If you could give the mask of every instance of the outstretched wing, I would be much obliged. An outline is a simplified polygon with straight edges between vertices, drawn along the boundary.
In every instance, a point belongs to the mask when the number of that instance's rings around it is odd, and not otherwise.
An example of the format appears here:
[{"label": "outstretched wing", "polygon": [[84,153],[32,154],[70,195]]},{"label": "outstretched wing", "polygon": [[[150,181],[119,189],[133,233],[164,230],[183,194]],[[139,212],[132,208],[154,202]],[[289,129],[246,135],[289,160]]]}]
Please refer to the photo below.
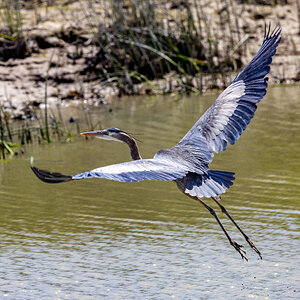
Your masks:
[{"label": "outstretched wing", "polygon": [[183,167],[176,163],[167,160],[151,159],[143,159],[111,165],[95,169],[91,171],[85,172],[78,174],[72,176],[72,179],[97,178],[103,178],[116,181],[127,182],[135,182],[145,180],[154,180],[171,181],[184,176],[188,173],[188,169]]},{"label": "outstretched wing", "polygon": [[212,105],[194,125],[179,143],[178,145],[182,145],[193,142],[196,145],[199,135],[205,138],[207,142],[207,146],[209,150],[219,153],[227,148],[227,143],[234,144],[246,128],[254,114],[257,107],[256,103],[260,102],[266,93],[267,83],[268,78],[266,76],[270,71],[270,65],[272,61],[272,57],[276,52],[276,48],[280,41],[281,28],[276,27],[270,35],[270,25],[265,35],[264,40],[260,49],[249,64],[243,70],[223,92]]},{"label": "outstretched wing", "polygon": [[125,182],[135,182],[145,180],[150,180],[171,181],[185,176],[189,172],[188,169],[175,162],[161,159],[142,159],[123,163],[106,166],[89,171],[70,176],[59,173],[55,173],[33,167],[32,169],[36,176],[41,180],[48,183],[57,183],[88,178],[103,178],[116,181]]}]

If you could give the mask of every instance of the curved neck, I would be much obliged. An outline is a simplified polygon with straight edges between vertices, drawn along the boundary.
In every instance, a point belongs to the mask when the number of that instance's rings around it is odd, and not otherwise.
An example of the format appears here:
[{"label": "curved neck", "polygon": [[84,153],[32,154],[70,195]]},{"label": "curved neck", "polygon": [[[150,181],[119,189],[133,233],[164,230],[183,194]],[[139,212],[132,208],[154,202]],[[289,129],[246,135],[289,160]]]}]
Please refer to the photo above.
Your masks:
[{"label": "curved neck", "polygon": [[140,155],[138,147],[136,141],[131,137],[127,135],[121,135],[121,137],[120,139],[128,145],[130,149],[130,153],[132,158],[132,160],[138,160],[143,158]]}]

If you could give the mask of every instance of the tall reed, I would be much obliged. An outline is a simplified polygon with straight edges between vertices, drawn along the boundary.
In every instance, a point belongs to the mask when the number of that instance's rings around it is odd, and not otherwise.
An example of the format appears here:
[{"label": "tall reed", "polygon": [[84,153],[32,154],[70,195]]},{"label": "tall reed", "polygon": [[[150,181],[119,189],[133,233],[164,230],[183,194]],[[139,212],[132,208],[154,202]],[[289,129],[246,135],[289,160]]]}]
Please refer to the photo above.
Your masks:
[{"label": "tall reed", "polygon": [[[210,75],[212,79],[212,84],[216,85],[216,72],[221,73],[235,66],[231,55],[219,62],[214,59],[218,51],[217,46],[218,40],[210,23],[207,19],[203,9],[204,1],[200,0],[187,1],[189,0],[168,2],[169,1],[137,0],[118,0],[114,1],[102,0],[102,5],[105,9],[105,16],[100,18],[95,15],[92,0],[89,4],[87,15],[96,19],[98,30],[96,37],[99,48],[96,57],[93,57],[86,72],[96,72],[103,81],[115,82],[121,93],[131,94],[136,92],[135,85],[141,82],[148,83],[153,80],[163,78],[168,74],[173,73],[173,84],[178,84],[181,89],[187,91],[193,88],[202,89],[202,75]],[[233,0],[222,0],[226,6],[228,19],[227,21],[231,36],[229,48],[233,49],[240,39],[240,31],[237,17],[230,8],[233,4]],[[231,21],[233,14],[234,22]],[[161,87],[156,84],[157,89]]]}]

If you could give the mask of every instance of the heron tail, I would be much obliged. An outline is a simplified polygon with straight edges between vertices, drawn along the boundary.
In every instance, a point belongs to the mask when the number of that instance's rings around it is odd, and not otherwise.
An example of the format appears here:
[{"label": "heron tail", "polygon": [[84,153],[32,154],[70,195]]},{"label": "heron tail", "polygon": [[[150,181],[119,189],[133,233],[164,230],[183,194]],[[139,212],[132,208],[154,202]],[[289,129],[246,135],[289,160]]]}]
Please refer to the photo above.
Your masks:
[{"label": "heron tail", "polygon": [[206,198],[213,197],[217,196],[223,193],[232,185],[235,178],[233,172],[210,170],[205,174],[199,175],[200,174],[190,173],[185,177],[184,182],[184,192],[192,196],[195,196],[199,198],[206,197]]},{"label": "heron tail", "polygon": [[234,174],[235,174],[234,172],[222,171],[213,170],[209,170],[207,174],[214,182],[218,183],[223,186],[227,188],[229,188],[232,184],[233,186],[233,180],[235,179]]},{"label": "heron tail", "polygon": [[48,183],[59,183],[66,182],[72,180],[72,176],[66,175],[60,173],[54,172],[52,172],[45,170],[40,169],[33,166],[31,166],[31,168],[35,175],[42,181]]}]

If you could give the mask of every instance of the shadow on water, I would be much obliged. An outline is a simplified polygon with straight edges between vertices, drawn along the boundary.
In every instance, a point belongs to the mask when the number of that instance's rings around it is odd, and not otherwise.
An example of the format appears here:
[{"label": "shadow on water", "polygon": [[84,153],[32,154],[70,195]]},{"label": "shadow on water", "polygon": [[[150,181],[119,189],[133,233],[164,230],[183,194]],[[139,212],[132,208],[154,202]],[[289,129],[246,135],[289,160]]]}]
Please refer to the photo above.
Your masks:
[{"label": "shadow on water", "polygon": [[[25,156],[0,164],[1,247],[0,252],[0,295],[9,299],[24,298],[94,299],[104,297],[111,299],[133,299],[150,298],[159,299],[178,298],[193,299],[206,298],[223,299],[227,297],[242,298],[299,299],[299,269],[300,159],[299,155],[300,137],[300,116],[299,87],[270,88],[266,97],[259,106],[255,119],[234,147],[215,157],[212,168],[237,172],[235,184],[223,197],[223,203],[253,240],[262,253],[264,260],[260,261],[246,246],[249,263],[243,262],[226,240],[215,221],[201,206],[180,194],[173,182],[146,182],[126,184],[101,180],[89,180],[59,185],[46,185],[37,180],[29,169],[29,153],[33,155],[37,166],[70,174],[108,164],[129,160],[129,152],[125,145],[104,141],[75,138],[74,142],[29,147]],[[154,98],[129,98],[112,105],[113,113],[107,114],[104,107],[91,112],[99,116],[104,127],[118,127],[134,134],[141,140],[140,149],[144,157],[151,157],[158,149],[174,145],[186,132],[216,97],[214,96],[195,97],[180,99],[176,97]],[[228,220],[220,214],[226,227],[237,241],[244,243],[242,238]]]}]

